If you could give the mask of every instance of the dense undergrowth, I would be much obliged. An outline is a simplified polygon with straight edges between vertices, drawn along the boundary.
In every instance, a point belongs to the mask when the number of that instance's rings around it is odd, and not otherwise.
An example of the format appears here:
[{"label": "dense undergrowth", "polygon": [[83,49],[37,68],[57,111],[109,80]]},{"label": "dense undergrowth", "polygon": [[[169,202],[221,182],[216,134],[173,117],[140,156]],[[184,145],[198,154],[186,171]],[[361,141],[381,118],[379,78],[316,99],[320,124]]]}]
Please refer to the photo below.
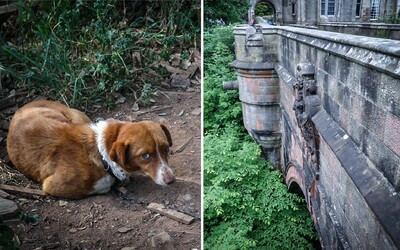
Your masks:
[{"label": "dense undergrowth", "polygon": [[277,171],[260,156],[260,149],[243,130],[241,108],[237,91],[223,91],[222,82],[236,79],[234,71],[227,65],[233,61],[233,31],[229,26],[207,30],[204,35],[204,135],[204,249],[312,249],[317,236],[313,228],[313,224],[303,198],[287,191],[287,187],[282,182],[282,175]]},{"label": "dense undergrowth", "polygon": [[0,54],[0,71],[12,79],[14,87],[49,96],[73,106],[83,106],[96,101],[105,102],[108,106],[113,104],[113,93],[127,91],[135,94],[138,101],[144,92],[151,92],[169,74],[160,61],[168,61],[171,55],[178,50],[182,55],[189,54],[188,48],[200,45],[200,0],[144,1],[129,1],[105,0],[85,1],[59,0],[57,1],[40,1],[39,5],[29,6],[38,1],[21,1],[17,3],[19,9],[16,15],[12,15],[1,27]]}]

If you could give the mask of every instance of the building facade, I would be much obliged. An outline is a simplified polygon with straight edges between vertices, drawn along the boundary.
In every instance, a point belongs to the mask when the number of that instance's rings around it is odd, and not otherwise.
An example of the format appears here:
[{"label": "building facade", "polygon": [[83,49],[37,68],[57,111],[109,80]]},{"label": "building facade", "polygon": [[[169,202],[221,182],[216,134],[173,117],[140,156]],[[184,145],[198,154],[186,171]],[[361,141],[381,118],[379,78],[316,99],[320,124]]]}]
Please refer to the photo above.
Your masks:
[{"label": "building facade", "polygon": [[260,2],[265,2],[271,4],[275,10],[275,21],[277,25],[299,24],[302,25],[317,25],[325,23],[338,22],[343,22],[378,23],[392,23],[398,16],[400,8],[400,0],[319,0],[315,1],[303,0],[250,0],[251,7],[249,13],[249,18],[253,17],[256,4]]}]

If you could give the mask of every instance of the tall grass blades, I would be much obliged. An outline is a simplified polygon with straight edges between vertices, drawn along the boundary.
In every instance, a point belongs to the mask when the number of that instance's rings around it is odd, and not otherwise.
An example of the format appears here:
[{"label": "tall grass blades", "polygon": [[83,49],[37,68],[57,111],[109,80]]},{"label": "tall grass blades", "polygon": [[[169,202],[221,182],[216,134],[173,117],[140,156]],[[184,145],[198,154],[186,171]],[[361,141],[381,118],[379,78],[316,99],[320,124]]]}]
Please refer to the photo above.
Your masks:
[{"label": "tall grass blades", "polygon": [[[165,75],[146,77],[148,71],[159,71],[159,62],[163,57],[168,58],[173,51],[174,46],[178,47],[185,43],[191,46],[195,45],[200,33],[200,1],[140,1],[142,5],[135,5],[136,1],[99,0],[93,1],[41,1],[39,6],[30,6],[28,2],[18,2],[18,17],[14,22],[15,27],[11,35],[3,32],[0,50],[0,67],[14,78],[16,87],[35,91],[65,102],[71,106],[77,106],[84,105],[98,99],[109,100],[113,98],[113,93],[127,91],[134,92],[142,90],[143,82],[153,85],[159,84]],[[160,13],[153,11],[157,9],[173,10],[174,14],[158,20]],[[139,50],[141,58],[141,66],[134,65],[132,53]],[[160,23],[166,23],[174,29],[167,29]],[[167,54],[163,49],[164,45],[168,47]],[[198,10],[198,17],[194,14]],[[180,26],[181,22],[186,25]]]}]

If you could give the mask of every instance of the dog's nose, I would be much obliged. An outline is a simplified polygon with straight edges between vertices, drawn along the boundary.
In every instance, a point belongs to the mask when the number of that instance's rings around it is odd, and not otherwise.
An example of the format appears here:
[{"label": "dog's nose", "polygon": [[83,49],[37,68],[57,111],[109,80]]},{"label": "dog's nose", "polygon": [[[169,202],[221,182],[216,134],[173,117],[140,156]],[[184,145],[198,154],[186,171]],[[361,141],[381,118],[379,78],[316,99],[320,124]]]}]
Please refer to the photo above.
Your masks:
[{"label": "dog's nose", "polygon": [[169,176],[171,177],[166,178],[165,182],[168,186],[169,185],[175,182],[175,177],[173,176]]}]

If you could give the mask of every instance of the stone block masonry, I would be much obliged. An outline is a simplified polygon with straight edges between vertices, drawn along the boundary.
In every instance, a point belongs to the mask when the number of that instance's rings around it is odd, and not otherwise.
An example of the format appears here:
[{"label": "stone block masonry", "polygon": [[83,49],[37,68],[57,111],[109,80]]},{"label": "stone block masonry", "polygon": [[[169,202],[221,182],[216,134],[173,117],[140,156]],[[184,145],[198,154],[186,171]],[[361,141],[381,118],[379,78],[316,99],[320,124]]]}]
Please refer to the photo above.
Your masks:
[{"label": "stone block masonry", "polygon": [[[238,86],[241,101],[269,99],[269,103],[255,103],[243,109],[246,127],[251,135],[257,128],[259,133],[264,133],[272,144],[268,145],[257,140],[264,149],[267,158],[271,158],[277,168],[281,170],[289,187],[295,183],[301,188],[320,236],[321,245],[327,249],[400,249],[400,42],[397,41],[283,26],[264,26],[253,27],[242,25],[235,29],[236,60],[232,65],[238,72]],[[260,66],[267,66],[268,77],[260,77]],[[265,106],[258,110],[257,105]]]}]

